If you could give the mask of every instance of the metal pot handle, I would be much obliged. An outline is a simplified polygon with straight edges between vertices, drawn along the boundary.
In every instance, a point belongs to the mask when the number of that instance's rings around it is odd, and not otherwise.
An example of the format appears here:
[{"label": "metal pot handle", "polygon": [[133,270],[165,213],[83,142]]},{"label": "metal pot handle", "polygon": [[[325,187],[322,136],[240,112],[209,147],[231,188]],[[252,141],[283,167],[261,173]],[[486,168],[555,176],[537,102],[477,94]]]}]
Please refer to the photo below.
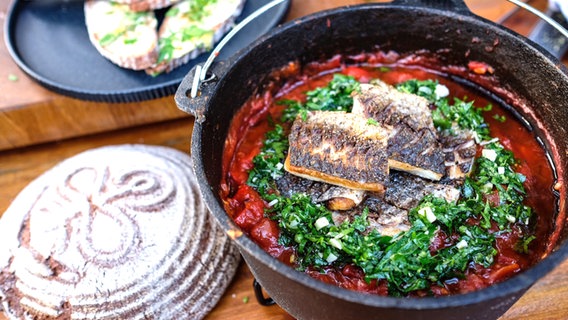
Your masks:
[{"label": "metal pot handle", "polygon": [[205,104],[201,103],[209,94],[212,89],[210,85],[208,89],[202,86],[202,85],[217,78],[215,74],[223,74],[227,66],[223,67],[221,62],[215,65],[215,72],[210,72],[210,69],[215,59],[219,54],[224,46],[243,28],[249,23],[259,16],[276,6],[289,0],[273,0],[255,11],[234,27],[215,47],[203,65],[195,65],[189,73],[185,76],[177,90],[174,98],[178,107],[184,111],[195,115],[197,121],[203,121],[202,112],[198,109]]},{"label": "metal pot handle", "polygon": [[[225,74],[230,64],[226,61],[220,61],[208,72],[203,70],[201,65],[196,65],[185,75],[177,89],[175,94],[174,99],[179,109],[190,114],[194,115],[197,122],[201,123],[205,120],[204,113],[206,102],[214,91],[215,87],[213,81],[217,79],[217,75]],[[192,98],[190,98],[192,89],[198,93]],[[201,80],[199,79],[202,74],[206,75],[205,79]]]},{"label": "metal pot handle", "polygon": [[568,30],[566,30],[563,26],[553,19],[531,6],[521,1],[517,0],[507,0],[510,2],[534,14],[552,26],[561,33],[567,38],[568,38]]},{"label": "metal pot handle", "polygon": [[276,303],[273,299],[269,297],[265,297],[263,291],[262,287],[259,282],[255,279],[253,279],[253,287],[255,295],[257,302],[263,306],[270,306],[275,304]]},{"label": "metal pot handle", "polygon": [[561,59],[562,57],[568,49],[568,31],[566,28],[568,24],[567,18],[560,12],[555,12],[550,10],[546,13],[541,12],[533,7],[519,0],[507,0],[524,9],[539,17],[542,21],[538,23],[529,36],[529,39],[534,41],[555,56],[556,58]]}]

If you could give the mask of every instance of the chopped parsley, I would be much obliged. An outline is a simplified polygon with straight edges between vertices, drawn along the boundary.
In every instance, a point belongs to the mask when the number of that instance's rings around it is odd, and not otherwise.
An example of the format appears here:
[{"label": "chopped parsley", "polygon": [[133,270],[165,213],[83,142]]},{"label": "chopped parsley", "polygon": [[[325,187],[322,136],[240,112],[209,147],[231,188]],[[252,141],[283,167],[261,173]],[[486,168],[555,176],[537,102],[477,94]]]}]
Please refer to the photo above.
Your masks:
[{"label": "chopped parsley", "polygon": [[305,104],[295,100],[281,100],[279,103],[287,106],[282,117],[283,122],[293,121],[297,115],[310,111],[351,111],[353,100],[351,93],[359,90],[359,82],[354,79],[354,77],[341,74],[334,74],[333,79],[324,87],[317,88],[306,93],[307,98]]},{"label": "chopped parsley", "polygon": [[284,172],[283,165],[288,147],[288,140],[283,128],[281,125],[276,125],[274,130],[268,132],[265,136],[263,147],[260,153],[253,158],[254,167],[249,173],[247,184],[255,188],[260,194],[266,198],[267,195],[276,189],[275,184],[276,180],[283,176]]},{"label": "chopped parsley", "polygon": [[168,62],[175,58],[174,52],[183,47],[180,43],[187,42],[193,42],[196,48],[210,49],[212,42],[214,30],[205,30],[200,22],[203,18],[211,13],[211,5],[219,0],[194,0],[184,4],[185,7],[175,6],[171,8],[166,12],[165,17],[172,19],[183,19],[183,22],[178,21],[177,24],[182,23],[186,25],[180,30],[175,32],[171,32],[166,36],[160,38],[159,43],[159,54],[157,63]]},{"label": "chopped parsley", "polygon": [[[388,281],[389,295],[402,296],[417,290],[428,290],[432,284],[442,284],[446,280],[463,277],[465,271],[474,264],[491,267],[497,254],[495,242],[500,232],[508,232],[514,224],[528,229],[532,213],[531,209],[523,204],[525,193],[523,185],[526,177],[515,171],[518,162],[511,152],[505,149],[497,140],[490,137],[489,129],[482,116],[491,106],[478,110],[472,103],[455,98],[452,105],[437,82],[411,80],[397,86],[400,91],[422,95],[437,107],[433,112],[437,129],[442,132],[457,127],[463,130],[474,130],[482,142],[482,156],[476,159],[472,173],[463,183],[459,200],[452,202],[430,195],[423,198],[416,207],[409,211],[410,229],[393,236],[382,235],[375,229],[369,228],[368,208],[363,209],[361,215],[337,225],[332,218],[332,212],[323,205],[313,203],[307,194],[296,194],[289,198],[280,195],[276,189],[276,182],[284,173],[283,165],[288,147],[288,140],[284,128],[278,124],[266,134],[261,152],[253,159],[254,167],[249,174],[248,184],[256,189],[269,206],[264,213],[278,222],[281,232],[279,240],[281,245],[295,248],[295,265],[300,271],[310,267],[321,268],[332,265],[355,264],[363,270],[367,280],[383,279]],[[326,110],[349,111],[352,103],[351,93],[358,89],[358,84],[353,78],[336,74],[327,86],[306,93],[307,103],[289,100],[282,101],[287,107],[282,118],[282,122],[292,122],[298,114],[312,110]],[[528,235],[515,244],[518,252],[528,252],[528,247],[534,236]],[[442,248],[431,247],[434,239],[441,236],[449,240]],[[376,121],[369,120],[368,124],[373,125]]]},{"label": "chopped parsley", "polygon": [[[129,32],[134,32],[137,26],[147,23],[147,21],[152,19],[152,14],[145,12],[135,12],[127,11],[124,12],[123,25],[119,28],[113,32],[106,34],[99,39],[99,44],[103,47],[107,46],[124,36]],[[124,44],[132,44],[136,42],[136,38],[130,38],[123,41]],[[107,14],[115,14],[114,10],[107,12]]]},{"label": "chopped parsley", "polygon": [[424,97],[437,107],[432,112],[433,124],[440,131],[451,131],[455,123],[462,129],[467,130],[472,130],[478,138],[478,141],[488,140],[490,139],[488,127],[483,117],[482,112],[491,110],[493,105],[488,105],[483,108],[477,108],[473,105],[473,101],[465,101],[458,98],[454,98],[454,104],[450,103],[446,96],[440,94],[441,88],[444,87],[434,80],[411,80],[398,84],[396,87],[399,91],[418,95]]},{"label": "chopped parsley", "polygon": [[173,59],[175,50],[179,49],[179,43],[183,42],[192,41],[198,47],[210,46],[212,44],[208,40],[213,38],[213,31],[202,29],[194,25],[190,25],[179,31],[181,32],[171,33],[167,36],[160,38],[159,45],[160,50],[157,62],[160,63],[165,61],[169,61]]}]

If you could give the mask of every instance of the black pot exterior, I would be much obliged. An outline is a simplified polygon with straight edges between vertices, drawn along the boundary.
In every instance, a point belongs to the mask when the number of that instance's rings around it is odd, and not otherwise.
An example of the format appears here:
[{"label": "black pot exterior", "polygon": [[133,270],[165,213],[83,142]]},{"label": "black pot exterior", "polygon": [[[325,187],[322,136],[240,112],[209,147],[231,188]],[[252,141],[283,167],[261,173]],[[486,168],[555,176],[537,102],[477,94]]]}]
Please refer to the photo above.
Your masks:
[{"label": "black pot exterior", "polygon": [[[504,313],[513,303],[521,297],[525,290],[521,290],[514,293],[497,297],[486,297],[482,294],[476,294],[475,300],[480,302],[468,304],[461,303],[460,299],[454,299],[459,304],[448,306],[442,306],[437,298],[428,298],[419,305],[414,304],[416,299],[379,297],[361,294],[356,294],[322,283],[316,286],[306,285],[305,281],[314,280],[302,277],[287,278],[288,271],[267,264],[263,261],[259,260],[256,252],[251,253],[245,250],[240,251],[254,276],[274,301],[281,307],[297,319],[306,320],[325,320],[348,319],[359,320],[363,319],[374,320],[401,319],[424,320],[440,319],[449,320],[485,320],[496,319]],[[326,294],[335,291],[333,295]],[[298,273],[287,266],[292,271]]]},{"label": "black pot exterior", "polygon": [[[309,62],[331,57],[337,53],[358,53],[362,51],[391,50],[404,54],[426,50],[437,55],[444,65],[466,66],[469,60],[483,61],[493,67],[502,88],[484,86],[489,93],[506,104],[514,104],[518,114],[542,141],[550,156],[560,183],[568,180],[567,167],[568,134],[564,125],[568,122],[568,72],[558,61],[520,36],[470,13],[460,1],[440,1],[452,9],[431,7],[428,0],[417,1],[401,0],[391,4],[369,4],[343,8],[315,14],[279,27],[213,70],[221,73],[219,81],[213,84],[205,84],[197,104],[190,108],[196,119],[192,140],[192,154],[202,193],[211,211],[222,226],[234,239],[256,279],[277,303],[297,319],[461,319],[496,319],[506,311],[532,284],[551,270],[567,256],[566,232],[558,233],[558,244],[555,251],[536,266],[507,281],[473,293],[447,297],[414,299],[372,296],[349,291],[322,283],[292,269],[272,258],[245,236],[240,235],[239,229],[225,212],[219,194],[223,146],[233,115],[244,103],[268,78],[271,71],[278,69],[292,61]],[[557,229],[561,229],[565,223],[566,190],[563,184],[559,191],[559,215],[555,222]]]}]

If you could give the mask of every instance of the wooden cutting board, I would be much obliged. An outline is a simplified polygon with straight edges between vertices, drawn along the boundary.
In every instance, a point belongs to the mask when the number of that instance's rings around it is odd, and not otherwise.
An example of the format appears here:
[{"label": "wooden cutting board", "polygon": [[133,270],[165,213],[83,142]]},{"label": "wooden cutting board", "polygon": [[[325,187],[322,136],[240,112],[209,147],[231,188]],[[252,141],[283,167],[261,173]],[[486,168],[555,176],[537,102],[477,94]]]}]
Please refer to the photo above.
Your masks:
[{"label": "wooden cutting board", "polygon": [[[193,119],[177,109],[171,97],[139,103],[123,104],[111,104],[86,102],[62,96],[45,89],[26,76],[11,59],[2,40],[0,50],[0,187],[0,214],[6,210],[10,203],[21,190],[36,177],[59,162],[84,150],[105,145],[127,143],[143,143],[170,146],[188,153]],[[500,320],[557,320],[568,319],[568,260],[538,282],[503,316]],[[263,307],[256,303],[252,287],[253,278],[247,266],[242,263],[234,280],[217,306],[206,319],[211,320],[288,320],[294,319],[278,306]],[[528,34],[538,20],[529,13],[519,11],[504,19],[515,6],[504,0],[465,0],[472,12],[494,21],[500,21],[504,25],[524,35]],[[294,0],[287,19],[292,19],[320,10],[348,4],[361,3],[365,0]],[[10,0],[0,0],[0,21],[3,25]],[[530,4],[542,10],[546,8],[546,0],[531,0]],[[1,313],[0,320],[8,320]]]}]

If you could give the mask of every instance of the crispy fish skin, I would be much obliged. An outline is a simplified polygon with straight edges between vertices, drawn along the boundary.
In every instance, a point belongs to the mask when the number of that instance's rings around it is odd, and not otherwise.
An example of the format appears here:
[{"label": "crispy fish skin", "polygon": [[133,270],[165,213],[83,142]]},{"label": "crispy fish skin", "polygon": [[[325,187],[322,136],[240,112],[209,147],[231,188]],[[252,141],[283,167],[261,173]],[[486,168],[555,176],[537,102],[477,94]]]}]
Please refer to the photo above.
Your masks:
[{"label": "crispy fish skin", "polygon": [[427,129],[422,129],[418,131],[413,131],[410,127],[403,123],[395,126],[388,145],[389,163],[390,168],[406,172],[428,179],[438,181],[443,177],[444,169],[444,161],[445,159],[435,133]]},{"label": "crispy fish skin", "polygon": [[439,135],[445,157],[446,175],[449,179],[456,180],[462,179],[469,175],[473,167],[473,165],[477,151],[477,144],[476,144],[473,131],[469,130],[463,130],[456,127],[449,132],[446,132]]},{"label": "crispy fish skin", "polygon": [[399,208],[406,210],[409,210],[417,206],[420,200],[427,195],[431,195],[445,199],[450,202],[457,201],[460,195],[460,190],[451,184],[440,183],[431,181],[409,174],[402,172],[391,173],[388,187],[383,197],[384,201]]},{"label": "crispy fish skin", "polygon": [[392,133],[388,142],[389,164],[390,168],[408,172],[432,180],[440,180],[443,176],[445,171],[444,162],[444,155],[441,150],[441,146],[438,140],[436,130],[433,124],[428,100],[416,95],[400,92],[395,88],[383,82],[377,80],[372,84],[361,84],[360,92],[354,95],[354,102],[352,113],[359,114],[372,118],[383,126],[392,128]]},{"label": "crispy fish skin", "polygon": [[331,210],[349,210],[359,205],[364,199],[366,191],[360,190],[356,190],[333,185],[322,182],[307,179],[285,172],[283,176],[276,181],[277,188],[280,194],[286,197],[291,197],[293,194],[300,193],[308,195],[314,203],[326,203],[326,207]]},{"label": "crispy fish skin", "polygon": [[276,181],[276,185],[279,193],[283,196],[290,198],[293,195],[299,193],[305,194],[310,196],[311,200],[315,203],[322,202],[318,199],[331,187],[331,185],[318,181],[307,179],[291,174],[287,172],[284,172],[284,175]]},{"label": "crispy fish skin", "polygon": [[431,181],[403,172],[391,172],[388,186],[384,194],[380,194],[368,192],[364,201],[358,206],[350,210],[341,212],[335,211],[333,217],[334,223],[338,224],[346,220],[351,220],[355,215],[360,215],[365,208],[369,208],[368,220],[370,225],[368,229],[375,229],[383,235],[393,236],[403,231],[407,231],[410,227],[410,223],[408,219],[408,213],[412,208],[416,207],[422,198],[427,195],[431,195],[445,199],[450,202],[457,201],[460,195],[460,191],[454,185]]},{"label": "crispy fish skin", "polygon": [[289,137],[289,151],[284,166],[285,170],[293,174],[306,178],[352,189],[379,192],[383,192],[388,179],[389,170],[387,156],[387,143],[389,135],[389,131],[383,127],[370,124],[364,116],[350,113],[326,111],[308,112],[304,118],[301,114],[294,122]]},{"label": "crispy fish skin", "polygon": [[380,123],[393,126],[399,123],[405,123],[415,131],[425,128],[435,132],[429,107],[429,101],[426,99],[417,95],[401,92],[392,86],[384,82],[377,80],[373,80],[373,84],[360,84],[360,92],[354,96],[354,104],[352,109],[352,113],[363,114],[374,119]]}]

